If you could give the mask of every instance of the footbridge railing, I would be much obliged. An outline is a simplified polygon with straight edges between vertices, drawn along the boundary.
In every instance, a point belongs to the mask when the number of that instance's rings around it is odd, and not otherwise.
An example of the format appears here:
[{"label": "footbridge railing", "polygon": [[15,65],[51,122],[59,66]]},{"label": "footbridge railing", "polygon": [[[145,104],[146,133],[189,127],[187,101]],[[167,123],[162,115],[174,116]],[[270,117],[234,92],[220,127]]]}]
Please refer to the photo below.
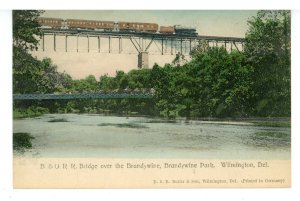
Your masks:
[{"label": "footbridge railing", "polygon": [[122,99],[126,98],[127,99],[136,98],[143,99],[152,98],[154,97],[154,93],[148,92],[139,92],[121,93],[117,92],[115,93],[111,92],[109,93],[86,93],[66,94],[13,94],[13,99],[16,100],[49,100],[70,99]]}]

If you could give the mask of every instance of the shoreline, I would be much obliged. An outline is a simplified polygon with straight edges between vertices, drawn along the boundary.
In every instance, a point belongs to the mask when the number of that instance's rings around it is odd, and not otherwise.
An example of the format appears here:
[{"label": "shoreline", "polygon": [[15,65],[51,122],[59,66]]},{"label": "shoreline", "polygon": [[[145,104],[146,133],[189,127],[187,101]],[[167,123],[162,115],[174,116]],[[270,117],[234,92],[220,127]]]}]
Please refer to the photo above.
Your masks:
[{"label": "shoreline", "polygon": [[95,113],[44,113],[46,114],[36,115],[31,117],[27,117],[15,118],[12,120],[19,120],[31,118],[37,118],[44,115],[56,115],[75,114],[79,115],[102,116],[112,116],[129,118],[132,117],[140,117],[152,119],[156,120],[156,119],[162,123],[190,123],[192,124],[197,123],[210,124],[231,125],[259,126],[274,127],[291,127],[291,118],[289,117],[258,117],[240,118],[236,118],[228,117],[224,118],[210,117],[206,117],[192,118],[188,119],[185,117],[179,117],[174,119],[170,119],[156,116],[146,115],[130,114],[132,115],[113,114]]}]

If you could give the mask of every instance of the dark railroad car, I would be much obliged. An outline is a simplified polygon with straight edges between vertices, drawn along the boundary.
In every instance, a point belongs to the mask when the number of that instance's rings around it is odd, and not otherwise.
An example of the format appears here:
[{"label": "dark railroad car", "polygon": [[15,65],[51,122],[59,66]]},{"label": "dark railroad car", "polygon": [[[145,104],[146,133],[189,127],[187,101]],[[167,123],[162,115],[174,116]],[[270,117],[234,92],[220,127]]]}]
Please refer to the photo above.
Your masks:
[{"label": "dark railroad car", "polygon": [[182,25],[176,25],[174,26],[175,30],[175,34],[180,35],[188,35],[195,36],[199,34],[197,33],[195,28],[180,26]]},{"label": "dark railroad car", "polygon": [[154,32],[154,33],[158,31],[158,24],[154,23],[145,23],[127,22],[118,22],[118,27],[120,31],[125,31],[142,32]]},{"label": "dark railroad car", "polygon": [[96,29],[113,30],[114,28],[114,22],[112,21],[105,21],[87,20],[69,19],[68,19],[64,22],[66,22],[66,26],[71,29],[78,29],[76,28],[83,29]]},{"label": "dark railroad car", "polygon": [[43,27],[45,27],[58,28],[63,27],[64,23],[64,20],[60,18],[51,18],[39,17],[38,20],[39,24]]},{"label": "dark railroad car", "polygon": [[171,34],[175,33],[175,30],[173,26],[160,26],[159,33],[167,34]]}]

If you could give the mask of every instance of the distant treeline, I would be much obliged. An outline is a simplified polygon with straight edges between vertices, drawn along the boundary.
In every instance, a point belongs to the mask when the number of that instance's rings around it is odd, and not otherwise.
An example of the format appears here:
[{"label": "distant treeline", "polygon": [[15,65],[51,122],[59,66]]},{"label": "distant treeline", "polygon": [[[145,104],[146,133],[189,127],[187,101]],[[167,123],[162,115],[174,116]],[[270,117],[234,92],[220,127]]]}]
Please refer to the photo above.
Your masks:
[{"label": "distant treeline", "polygon": [[[95,113],[133,115],[143,115],[160,116],[169,118],[184,117],[188,118],[209,117],[225,117],[290,116],[290,11],[259,11],[256,17],[249,20],[249,29],[247,33],[244,52],[233,51],[229,52],[221,46],[212,48],[199,46],[191,52],[191,61],[187,62],[179,53],[172,63],[164,66],[155,65],[149,69],[132,70],[127,73],[118,70],[113,78],[107,75],[100,76],[99,81],[92,75],[80,80],[74,80],[66,73],[59,73],[56,66],[48,58],[40,61],[30,55],[27,50],[31,48],[29,44],[36,46],[30,39],[30,43],[16,30],[29,31],[35,28],[35,24],[17,23],[23,20],[35,20],[40,13],[36,11],[13,11],[14,27],[13,89],[14,93],[73,93],[118,90],[155,89],[155,95],[153,99],[124,99],[90,100],[54,100],[32,101],[14,101],[14,117],[32,116],[50,112],[55,113],[59,112],[64,113],[74,112],[85,113]],[[24,18],[24,12],[28,16]],[[35,35],[39,34],[38,29]]]}]

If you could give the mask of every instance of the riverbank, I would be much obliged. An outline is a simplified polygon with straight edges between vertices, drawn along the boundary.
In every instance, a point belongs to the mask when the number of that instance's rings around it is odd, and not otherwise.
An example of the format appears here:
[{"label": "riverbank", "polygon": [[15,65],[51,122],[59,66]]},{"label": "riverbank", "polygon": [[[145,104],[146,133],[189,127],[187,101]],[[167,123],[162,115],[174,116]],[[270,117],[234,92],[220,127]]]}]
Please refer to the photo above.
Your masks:
[{"label": "riverbank", "polygon": [[[90,115],[108,116],[131,117],[142,117],[151,118],[153,122],[172,123],[176,122],[195,123],[200,122],[206,124],[213,124],[236,125],[252,125],[266,127],[286,127],[291,128],[291,117],[260,117],[238,118],[222,118],[206,117],[192,118],[188,119],[184,117],[180,117],[173,119],[169,119],[160,117],[145,115],[141,115],[136,113],[128,114],[123,114],[91,113],[87,113]],[[38,117],[46,114],[50,114],[48,109],[40,107],[33,107],[26,110],[19,110],[17,109],[13,111],[13,119],[17,119],[30,118]],[[87,114],[85,113],[66,113],[69,114]],[[58,113],[61,114],[67,114],[65,113]]]},{"label": "riverbank", "polygon": [[28,149],[32,148],[32,139],[34,139],[34,137],[30,135],[32,134],[19,132],[17,133],[13,133],[13,150],[16,151],[24,153],[26,149]]},{"label": "riverbank", "polygon": [[26,109],[13,109],[13,119],[17,119],[30,118],[41,116],[49,113],[49,110],[47,108],[41,107],[30,107]]}]

